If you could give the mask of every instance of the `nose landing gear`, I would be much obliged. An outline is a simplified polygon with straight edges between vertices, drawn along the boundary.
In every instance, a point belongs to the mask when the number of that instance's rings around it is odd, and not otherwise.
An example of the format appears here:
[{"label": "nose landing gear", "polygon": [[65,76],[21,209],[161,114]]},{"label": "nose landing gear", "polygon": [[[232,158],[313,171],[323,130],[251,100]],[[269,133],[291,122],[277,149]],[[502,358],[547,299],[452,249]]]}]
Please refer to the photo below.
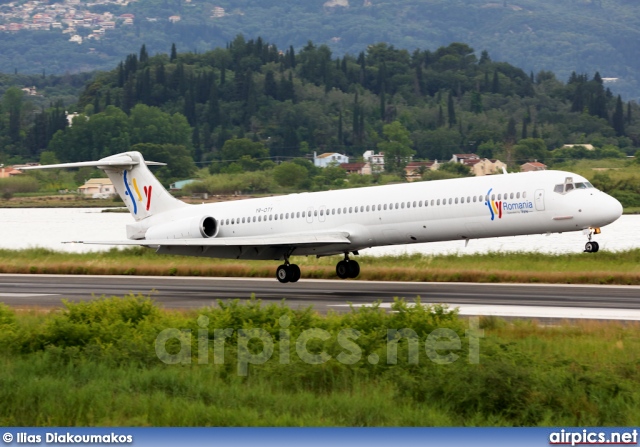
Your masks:
[{"label": "nose landing gear", "polygon": [[584,252],[589,253],[594,253],[599,251],[599,246],[598,242],[594,241],[592,241],[592,238],[593,234],[600,234],[600,228],[595,227],[597,228],[589,228],[588,231],[588,242],[586,243]]}]

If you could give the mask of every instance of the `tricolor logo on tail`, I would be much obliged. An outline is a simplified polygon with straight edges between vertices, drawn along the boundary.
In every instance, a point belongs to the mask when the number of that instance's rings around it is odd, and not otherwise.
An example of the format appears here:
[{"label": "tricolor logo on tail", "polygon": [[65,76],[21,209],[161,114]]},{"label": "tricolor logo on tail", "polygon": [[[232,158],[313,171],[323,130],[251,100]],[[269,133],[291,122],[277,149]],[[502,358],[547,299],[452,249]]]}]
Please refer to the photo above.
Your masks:
[{"label": "tricolor logo on tail", "polygon": [[[143,203],[143,198],[138,185],[136,178],[132,176],[131,182],[131,186],[128,177],[128,170],[123,170],[124,183],[126,190],[125,194],[130,197],[132,202],[133,210],[134,215],[137,215],[138,210],[138,206],[137,202]],[[152,186],[150,185],[148,186],[143,186],[143,189],[146,201],[146,207],[145,205],[146,212],[150,210],[151,199],[152,193]],[[132,185],[136,195],[135,196],[131,189]]]}]

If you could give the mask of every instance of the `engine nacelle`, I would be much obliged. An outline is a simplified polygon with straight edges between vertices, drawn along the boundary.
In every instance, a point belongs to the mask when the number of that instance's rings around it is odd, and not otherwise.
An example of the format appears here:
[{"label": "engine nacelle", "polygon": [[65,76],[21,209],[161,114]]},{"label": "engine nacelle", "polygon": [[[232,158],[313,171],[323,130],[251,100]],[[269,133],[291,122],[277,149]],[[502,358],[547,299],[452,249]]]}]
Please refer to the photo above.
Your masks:
[{"label": "engine nacelle", "polygon": [[217,236],[219,229],[218,221],[210,216],[194,217],[182,219],[153,226],[147,230],[145,237],[148,240],[173,239],[184,239],[209,238]]}]

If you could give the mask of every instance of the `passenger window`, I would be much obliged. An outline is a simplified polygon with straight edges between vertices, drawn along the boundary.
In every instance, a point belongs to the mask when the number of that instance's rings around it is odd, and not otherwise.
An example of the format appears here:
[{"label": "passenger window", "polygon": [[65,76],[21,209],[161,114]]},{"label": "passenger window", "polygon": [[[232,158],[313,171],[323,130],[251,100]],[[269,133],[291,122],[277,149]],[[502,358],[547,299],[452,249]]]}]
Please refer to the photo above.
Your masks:
[{"label": "passenger window", "polygon": [[354,212],[357,213],[358,213],[358,207],[356,207],[358,206],[354,207]]},{"label": "passenger window", "polygon": [[323,216],[324,214],[324,210],[320,210],[320,216]]},{"label": "passenger window", "polygon": [[381,206],[379,203],[377,206],[377,210],[380,211],[381,210]]},{"label": "passenger window", "polygon": [[449,205],[453,204],[452,203],[452,198],[449,198]]},{"label": "passenger window", "polygon": [[501,199],[501,194],[498,194],[498,196],[497,200],[500,201]]},{"label": "passenger window", "polygon": [[349,213],[351,214],[352,213],[352,209],[354,208],[350,207],[349,208]]},{"label": "passenger window", "polygon": [[522,197],[525,198],[526,198],[526,192],[527,191],[523,192]]},{"label": "passenger window", "polygon": [[414,208],[417,207],[417,202],[415,201],[414,200],[413,205]]},{"label": "passenger window", "polygon": [[455,204],[458,204],[458,199],[456,196],[455,200]]},{"label": "passenger window", "polygon": [[[431,202],[431,206],[434,206],[434,199],[432,199]],[[439,199],[438,201],[438,206],[439,204]]]},{"label": "passenger window", "polygon": [[476,196],[473,196],[473,201],[475,204],[476,200]]},{"label": "passenger window", "polygon": [[341,210],[339,207],[337,210],[337,214],[341,214]]},{"label": "passenger window", "polygon": [[439,207],[440,203],[440,199],[437,199],[437,204]]},{"label": "passenger window", "polygon": [[300,212],[296,212],[296,218],[300,218]]},{"label": "passenger window", "polygon": [[278,216],[276,213],[274,216],[274,220],[278,220]]},{"label": "passenger window", "polygon": [[492,202],[494,199],[495,201],[495,195],[494,193],[491,197]]},{"label": "passenger window", "polygon": [[317,217],[318,213],[317,215],[317,210],[314,210],[313,215]]},{"label": "passenger window", "polygon": [[370,211],[370,207],[368,204],[366,207],[366,211],[369,212]]},{"label": "passenger window", "polygon": [[383,210],[385,210],[386,212],[387,208],[387,204],[384,204],[383,206]]},{"label": "passenger window", "polygon": [[396,203],[395,205],[395,209],[399,209],[399,203]]},{"label": "passenger window", "polygon": [[403,202],[400,204],[402,209],[406,208],[405,207],[405,203]]},{"label": "passenger window", "polygon": [[304,210],[302,213],[302,218],[305,218],[306,217],[306,213]]},{"label": "passenger window", "polygon": [[364,212],[364,206],[360,206],[360,212]]},{"label": "passenger window", "polygon": [[343,214],[347,214],[347,207],[344,207],[343,210]]},{"label": "passenger window", "polygon": [[516,194],[516,198],[519,199],[520,197],[520,192],[517,192]]}]

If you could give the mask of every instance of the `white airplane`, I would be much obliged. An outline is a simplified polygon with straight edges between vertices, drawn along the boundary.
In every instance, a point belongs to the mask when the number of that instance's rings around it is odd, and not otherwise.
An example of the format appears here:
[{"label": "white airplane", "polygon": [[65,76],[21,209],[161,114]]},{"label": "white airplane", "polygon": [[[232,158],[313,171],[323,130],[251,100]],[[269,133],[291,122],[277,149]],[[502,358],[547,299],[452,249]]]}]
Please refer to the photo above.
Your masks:
[{"label": "white airplane", "polygon": [[218,258],[285,261],[276,269],[276,277],[282,283],[299,281],[301,268],[289,262],[292,256],[326,256],[342,254],[345,258],[337,263],[336,272],[339,278],[356,278],[360,271],[359,263],[349,257],[368,247],[506,236],[583,231],[588,237],[584,252],[597,252],[599,247],[591,235],[600,233],[600,228],[617,220],[622,215],[622,206],[616,199],[596,189],[583,177],[569,172],[545,171],[421,182],[289,195],[210,204],[189,205],[173,197],[152,174],[147,166],[163,164],[144,160],[140,152],[126,152],[90,162],[70,163],[24,168],[28,169],[49,168],[98,167],[106,172],[136,222],[126,226],[127,241],[79,241],[86,244],[137,245],[155,248],[157,253]]}]

